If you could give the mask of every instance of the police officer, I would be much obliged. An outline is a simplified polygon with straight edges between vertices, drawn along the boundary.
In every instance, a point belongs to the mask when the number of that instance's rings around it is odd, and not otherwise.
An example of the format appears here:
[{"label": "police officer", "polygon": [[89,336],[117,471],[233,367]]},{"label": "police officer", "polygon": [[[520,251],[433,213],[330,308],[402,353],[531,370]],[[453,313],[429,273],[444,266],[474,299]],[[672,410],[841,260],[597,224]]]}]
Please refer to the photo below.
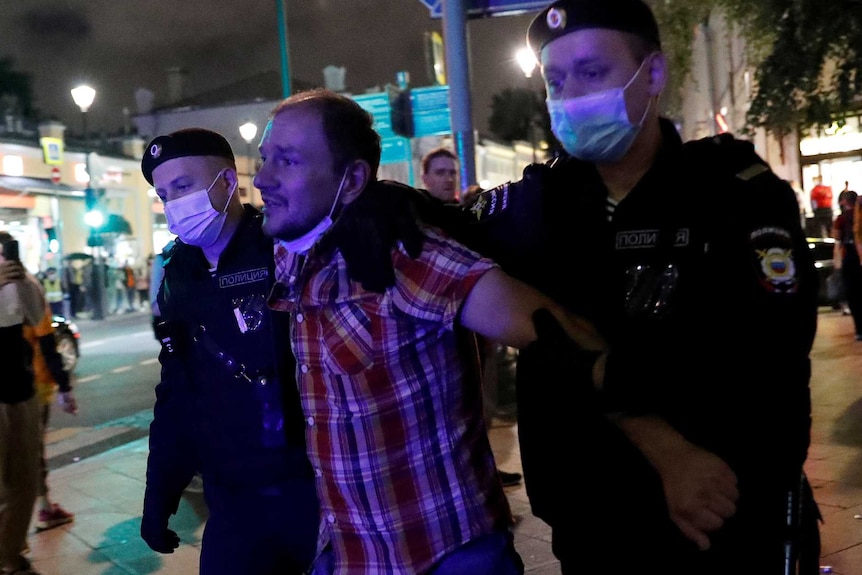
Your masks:
[{"label": "police officer", "polygon": [[[552,129],[567,153],[545,165],[528,166],[521,180],[481,193],[468,210],[477,223],[467,240],[512,273],[594,322],[609,343],[610,352],[591,367],[598,396],[591,398],[569,380],[587,372],[578,360],[555,363],[540,346],[522,351],[518,363],[518,417],[525,483],[533,512],[552,526],[553,549],[565,573],[778,573],[800,559],[799,529],[787,529],[789,501],[795,528],[810,430],[809,353],[815,332],[817,279],[799,220],[794,192],[755,153],[751,144],[726,135],[683,144],[673,125],[657,110],[668,72],[654,15],[642,0],[561,0],[548,5],[529,26],[528,43],[541,62]],[[814,542],[806,567],[817,573],[816,507],[809,498],[802,519]],[[733,212],[716,208],[723,197],[746,197],[746,208]]]},{"label": "police officer", "polygon": [[158,295],[161,380],[156,389],[141,534],[149,546],[160,553],[171,553],[179,544],[179,536],[167,527],[170,515],[176,512],[182,492],[197,471],[202,475],[209,514],[202,541],[200,568],[201,574],[302,574],[314,557],[318,523],[318,506],[311,469],[305,454],[302,419],[293,374],[294,364],[282,330],[287,316],[269,311],[265,299],[273,283],[273,242],[261,233],[262,213],[240,202],[234,154],[222,135],[202,129],[187,129],[154,138],[147,147],[142,161],[142,173],[164,203],[169,229],[179,237],[165,258],[163,282]]}]

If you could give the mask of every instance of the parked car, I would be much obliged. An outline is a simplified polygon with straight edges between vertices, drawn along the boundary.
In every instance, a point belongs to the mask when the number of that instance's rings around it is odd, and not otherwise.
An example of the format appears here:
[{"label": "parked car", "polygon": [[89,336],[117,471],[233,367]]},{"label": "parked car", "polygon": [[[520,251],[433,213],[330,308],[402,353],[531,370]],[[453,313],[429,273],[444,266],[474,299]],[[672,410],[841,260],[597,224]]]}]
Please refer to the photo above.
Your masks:
[{"label": "parked car", "polygon": [[834,254],[835,240],[832,238],[821,238],[807,237],[809,247],[813,253],[817,270],[819,281],[819,289],[818,302],[820,306],[828,306],[839,309],[841,303],[829,297],[827,286],[829,276],[836,272],[834,265]]},{"label": "parked car", "polygon": [[79,346],[80,333],[76,324],[62,316],[54,315],[52,319],[52,324],[54,331],[57,344],[57,349],[62,359],[63,368],[66,372],[71,373],[75,370],[80,353]]}]

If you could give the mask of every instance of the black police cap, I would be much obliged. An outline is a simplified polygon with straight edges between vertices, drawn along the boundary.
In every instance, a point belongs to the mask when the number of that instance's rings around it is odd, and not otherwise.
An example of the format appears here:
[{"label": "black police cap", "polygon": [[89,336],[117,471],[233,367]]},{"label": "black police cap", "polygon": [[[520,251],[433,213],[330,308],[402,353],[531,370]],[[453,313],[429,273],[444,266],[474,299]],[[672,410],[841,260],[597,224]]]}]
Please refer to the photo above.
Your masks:
[{"label": "black police cap", "polygon": [[141,167],[145,179],[152,185],[153,181],[152,176],[153,170],[160,165],[170,160],[183,157],[196,156],[212,156],[223,157],[235,163],[235,157],[228,141],[218,133],[200,128],[188,128],[154,138],[148,145],[142,158]]},{"label": "black police cap", "polygon": [[559,0],[551,4],[535,17],[528,29],[527,42],[531,50],[538,55],[543,47],[557,38],[578,30],[599,28],[615,30],[632,33],[660,46],[660,37],[657,23],[650,7],[641,0]]}]

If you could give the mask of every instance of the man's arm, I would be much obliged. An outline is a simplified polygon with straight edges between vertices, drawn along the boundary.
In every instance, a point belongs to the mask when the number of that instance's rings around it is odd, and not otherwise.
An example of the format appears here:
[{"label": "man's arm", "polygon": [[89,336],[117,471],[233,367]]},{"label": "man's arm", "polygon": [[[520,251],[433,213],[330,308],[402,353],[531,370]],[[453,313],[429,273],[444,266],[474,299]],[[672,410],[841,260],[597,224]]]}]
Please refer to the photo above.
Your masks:
[{"label": "man's arm", "polygon": [[159,292],[158,299],[167,320],[157,325],[156,336],[162,345],[159,359],[161,366],[161,380],[155,389],[156,397],[153,420],[150,426],[149,447],[141,535],[150,548],[161,553],[171,553],[179,544],[179,536],[167,526],[170,516],[176,513],[183,489],[188,485],[198,468],[195,446],[195,427],[194,398],[189,379],[188,369],[190,338],[181,321],[169,321],[174,318],[172,302],[165,302],[165,282]]},{"label": "man's arm", "polygon": [[492,268],[480,277],[467,297],[461,311],[460,322],[463,326],[484,336],[512,347],[523,348],[536,340],[537,335],[532,315],[539,309],[548,309],[573,341],[584,349],[601,350],[605,347],[604,340],[589,322],[568,312],[548,297],[524,283],[506,274],[498,268]]}]

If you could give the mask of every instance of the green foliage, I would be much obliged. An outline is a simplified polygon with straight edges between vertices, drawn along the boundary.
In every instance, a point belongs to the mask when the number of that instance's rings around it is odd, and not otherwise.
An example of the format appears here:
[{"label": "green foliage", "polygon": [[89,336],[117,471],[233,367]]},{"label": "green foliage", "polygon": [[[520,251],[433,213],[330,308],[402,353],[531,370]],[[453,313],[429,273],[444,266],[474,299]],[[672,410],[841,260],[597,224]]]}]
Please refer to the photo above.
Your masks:
[{"label": "green foliage", "polygon": [[499,140],[509,143],[517,140],[530,141],[531,137],[531,126],[541,112],[545,108],[544,103],[536,92],[527,88],[507,88],[492,96],[491,114],[488,120],[489,129]]},{"label": "green foliage", "polygon": [[[663,112],[672,118],[679,115],[683,95],[681,90],[691,67],[691,48],[697,29],[715,10],[726,17],[734,31],[741,34],[746,44],[746,61],[753,71],[753,96],[747,117],[748,131],[761,127],[780,137],[800,129],[826,127],[862,110],[862,0],[646,0],[652,7],[659,25],[670,71],[669,82],[662,101]],[[528,104],[513,89],[494,96],[490,121],[491,131],[504,140],[523,139],[527,124],[523,116]],[[554,141],[548,130],[546,142]],[[541,119],[538,125],[544,128],[548,124]],[[541,101],[540,113],[545,112]]]},{"label": "green foliage", "polygon": [[706,21],[711,11],[720,11],[746,40],[746,59],[754,70],[754,94],[748,114],[749,128],[762,127],[780,137],[801,128],[827,126],[862,107],[862,41],[862,0],[651,0],[663,37],[664,49],[668,57],[671,75],[665,106],[672,116],[678,109],[681,97],[679,90],[690,69],[690,47],[697,26]]},{"label": "green foliage", "polygon": [[[766,11],[761,18],[770,23],[774,42],[755,72],[755,94],[748,115],[749,124],[761,126],[780,136],[794,132],[797,128],[826,127],[836,121],[841,122],[848,113],[858,111],[862,103],[858,96],[862,88],[862,0],[831,0],[827,2],[812,0],[767,1],[760,9]],[[751,0],[723,0],[737,4],[758,4]],[[754,39],[754,30],[746,30],[746,39]]]},{"label": "green foliage", "polygon": [[689,73],[691,62],[691,48],[695,35],[696,27],[707,18],[715,0],[655,0],[651,2],[662,38],[662,49],[667,57],[669,73],[668,84],[663,95],[662,106],[666,115],[673,117],[679,115],[682,101],[682,87]]},{"label": "green foliage", "polygon": [[33,106],[33,100],[30,74],[14,71],[14,61],[10,58],[0,58],[0,112],[17,114],[27,118],[34,118],[37,112]]}]

